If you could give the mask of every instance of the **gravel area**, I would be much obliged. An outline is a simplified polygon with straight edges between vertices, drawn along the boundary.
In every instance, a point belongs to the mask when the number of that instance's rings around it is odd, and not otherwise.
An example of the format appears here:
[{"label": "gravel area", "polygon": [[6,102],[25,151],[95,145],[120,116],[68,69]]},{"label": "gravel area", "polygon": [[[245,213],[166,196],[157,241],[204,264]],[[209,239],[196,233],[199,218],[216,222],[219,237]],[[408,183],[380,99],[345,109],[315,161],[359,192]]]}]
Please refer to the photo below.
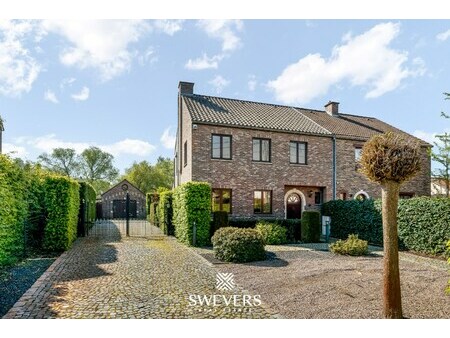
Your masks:
[{"label": "gravel area", "polygon": [[[326,251],[326,244],[317,245],[297,245],[267,246],[268,260],[254,263],[238,264],[220,263],[214,259],[211,248],[197,249],[197,252],[224,271],[234,273],[236,282],[251,292],[261,294],[262,302],[286,318],[382,318],[382,251],[376,247],[371,247],[371,254],[364,257],[338,256]],[[450,298],[444,291],[449,278],[448,267],[445,261],[423,257],[403,252],[401,252],[400,260],[403,312],[406,318],[450,318]]]},{"label": "gravel area", "polygon": [[40,258],[36,259],[29,259],[22,262],[15,266],[1,269],[0,272],[0,317],[7,313],[8,311],[16,302],[33,284],[47,269],[54,261],[54,258]]}]

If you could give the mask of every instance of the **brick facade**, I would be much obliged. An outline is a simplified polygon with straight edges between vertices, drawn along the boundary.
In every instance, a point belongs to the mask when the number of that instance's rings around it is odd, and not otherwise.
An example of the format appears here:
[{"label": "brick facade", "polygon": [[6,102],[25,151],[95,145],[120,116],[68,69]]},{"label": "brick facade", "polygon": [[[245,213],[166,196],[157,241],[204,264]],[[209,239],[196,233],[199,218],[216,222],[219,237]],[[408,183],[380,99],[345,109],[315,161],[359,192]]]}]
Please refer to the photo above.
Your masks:
[{"label": "brick facade", "polygon": [[130,196],[130,201],[136,201],[136,213],[137,218],[145,218],[146,213],[145,211],[146,199],[145,194],[135,187],[129,182],[127,180],[123,180],[109,190],[102,194],[101,202],[102,206],[102,213],[101,217],[107,219],[112,219],[114,215],[113,205],[115,200],[126,200],[126,191],[122,189],[123,184],[127,184],[128,188],[128,192]]},{"label": "brick facade", "polygon": [[[190,181],[202,181],[210,183],[213,189],[232,189],[232,213],[229,217],[245,217],[286,218],[286,199],[290,193],[296,193],[301,199],[301,210],[321,208],[315,202],[315,193],[320,192],[322,202],[333,200],[333,134],[315,135],[296,132],[276,131],[240,126],[224,126],[217,123],[194,122],[187,107],[181,99],[178,112],[179,120],[175,155],[176,161],[175,186]],[[347,199],[351,199],[361,192],[370,198],[381,198],[381,188],[356,171],[355,146],[363,146],[365,139],[354,140],[336,135],[336,198],[340,198],[344,192]],[[401,192],[421,196],[430,196],[430,176],[431,164],[427,146],[422,146],[422,170],[416,177],[402,186]],[[232,138],[232,160],[213,159],[211,155],[211,134],[230,135]],[[265,138],[271,140],[271,163],[254,162],[252,158],[252,138]],[[253,195],[255,190],[270,190],[272,194],[272,214],[268,215],[254,214],[253,205]],[[307,165],[291,165],[289,157],[289,141],[307,142]],[[187,142],[187,166],[184,165],[184,146]],[[188,95],[193,95],[190,86]],[[219,113],[225,114],[218,108]]]}]

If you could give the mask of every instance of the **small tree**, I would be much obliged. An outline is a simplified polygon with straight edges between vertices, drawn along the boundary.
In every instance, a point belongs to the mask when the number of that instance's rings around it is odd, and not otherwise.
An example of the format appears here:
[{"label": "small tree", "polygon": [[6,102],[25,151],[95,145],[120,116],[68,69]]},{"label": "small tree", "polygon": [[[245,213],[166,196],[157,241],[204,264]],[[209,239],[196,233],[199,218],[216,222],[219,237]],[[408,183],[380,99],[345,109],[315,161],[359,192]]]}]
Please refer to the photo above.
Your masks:
[{"label": "small tree", "polygon": [[364,174],[372,181],[380,184],[382,189],[382,212],[384,255],[384,318],[402,318],[401,294],[398,255],[398,240],[397,217],[398,204],[400,185],[407,180],[414,176],[420,169],[420,145],[402,137],[401,135],[392,133],[388,133],[374,136],[366,142],[362,150],[360,161],[360,171]]},{"label": "small tree", "polygon": [[[436,169],[433,176],[441,182],[444,182],[445,186],[445,194],[448,199],[450,192],[450,133],[445,132],[442,134],[436,135],[436,137],[441,143],[434,142],[435,150],[431,155],[433,160],[441,165],[441,168]],[[441,112],[441,116],[448,119],[450,118],[450,116],[443,112]],[[443,93],[446,95],[446,99],[450,99],[450,93]]]}]

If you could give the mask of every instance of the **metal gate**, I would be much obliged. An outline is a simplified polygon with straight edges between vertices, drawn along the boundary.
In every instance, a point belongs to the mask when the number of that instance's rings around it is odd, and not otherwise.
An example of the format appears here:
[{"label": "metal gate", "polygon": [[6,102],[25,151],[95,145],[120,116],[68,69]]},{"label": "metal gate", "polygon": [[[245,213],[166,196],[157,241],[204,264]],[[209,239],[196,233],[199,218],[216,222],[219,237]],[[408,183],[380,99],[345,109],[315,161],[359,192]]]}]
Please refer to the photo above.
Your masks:
[{"label": "metal gate", "polygon": [[136,201],[130,200],[130,197],[127,191],[126,200],[117,200],[121,203],[114,203],[113,218],[109,219],[97,219],[92,227],[87,232],[87,236],[92,237],[112,238],[119,239],[123,237],[144,237],[146,238],[158,236],[163,236],[162,230],[152,225],[146,220],[145,215],[141,215],[141,217],[137,219],[136,206]]}]

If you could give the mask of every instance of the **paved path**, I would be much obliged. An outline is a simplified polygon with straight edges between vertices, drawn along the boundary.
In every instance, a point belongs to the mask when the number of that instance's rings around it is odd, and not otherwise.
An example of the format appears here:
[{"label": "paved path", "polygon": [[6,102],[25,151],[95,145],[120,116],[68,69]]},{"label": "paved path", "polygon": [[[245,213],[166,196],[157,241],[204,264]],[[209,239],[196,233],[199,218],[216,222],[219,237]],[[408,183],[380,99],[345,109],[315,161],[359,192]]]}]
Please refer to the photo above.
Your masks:
[{"label": "paved path", "polygon": [[238,287],[232,293],[215,290],[216,276],[216,269],[191,249],[167,237],[156,239],[122,238],[118,231],[115,235],[108,237],[95,236],[77,239],[72,249],[62,254],[9,311],[3,318],[224,318],[261,318],[278,317],[263,305],[243,308],[231,306],[190,306],[189,295],[237,294],[241,296],[247,292]]}]

